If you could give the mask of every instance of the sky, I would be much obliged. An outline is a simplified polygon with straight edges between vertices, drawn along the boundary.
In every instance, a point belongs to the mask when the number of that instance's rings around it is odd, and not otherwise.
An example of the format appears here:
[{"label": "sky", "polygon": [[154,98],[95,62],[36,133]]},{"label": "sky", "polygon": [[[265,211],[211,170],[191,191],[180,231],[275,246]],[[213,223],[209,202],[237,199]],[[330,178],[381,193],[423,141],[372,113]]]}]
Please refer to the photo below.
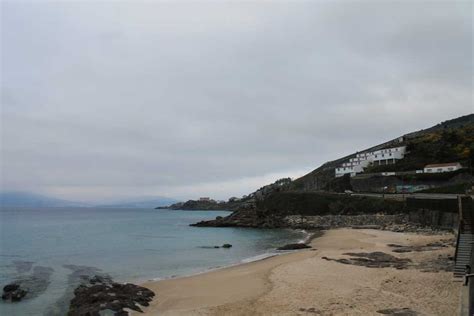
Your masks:
[{"label": "sky", "polygon": [[299,177],[326,162],[410,132],[434,125],[442,121],[473,112],[473,4],[469,1],[135,1],[1,1],[1,189],[5,191],[27,191],[80,201],[98,201],[144,196],[165,196],[183,199],[205,196],[221,199],[246,194],[281,177]]}]

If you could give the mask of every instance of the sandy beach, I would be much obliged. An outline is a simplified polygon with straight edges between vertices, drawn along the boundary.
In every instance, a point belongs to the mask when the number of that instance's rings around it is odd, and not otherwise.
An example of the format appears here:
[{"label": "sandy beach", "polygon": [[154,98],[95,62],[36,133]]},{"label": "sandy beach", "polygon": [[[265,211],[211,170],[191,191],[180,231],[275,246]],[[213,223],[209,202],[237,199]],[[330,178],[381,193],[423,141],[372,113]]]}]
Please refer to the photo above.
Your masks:
[{"label": "sandy beach", "polygon": [[[150,306],[144,309],[144,315],[374,315],[391,314],[389,309],[402,310],[418,315],[457,315],[461,283],[454,281],[451,272],[437,270],[426,272],[432,264],[454,253],[454,247],[446,246],[453,235],[423,235],[374,230],[336,229],[328,231],[321,237],[314,239],[311,243],[312,249],[304,250],[193,276],[145,283],[144,286],[156,292],[156,297]],[[364,262],[366,259],[355,259],[346,253],[366,253],[378,251],[394,256],[402,262],[395,267],[370,267],[359,265],[342,263],[334,260],[347,259],[351,262]],[[423,246],[441,241],[445,245],[439,248],[397,253],[393,251],[395,247],[388,245],[393,244],[408,246]]]}]

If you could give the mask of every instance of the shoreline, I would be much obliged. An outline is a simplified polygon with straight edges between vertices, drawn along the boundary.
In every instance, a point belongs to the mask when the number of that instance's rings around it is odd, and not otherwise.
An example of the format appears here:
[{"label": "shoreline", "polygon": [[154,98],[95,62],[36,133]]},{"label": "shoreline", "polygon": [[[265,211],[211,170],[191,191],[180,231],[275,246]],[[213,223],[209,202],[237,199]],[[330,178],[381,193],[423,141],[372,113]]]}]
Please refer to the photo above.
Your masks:
[{"label": "shoreline", "polygon": [[[274,250],[270,252],[266,252],[249,257],[241,259],[240,261],[221,266],[211,267],[195,272],[169,276],[152,278],[144,278],[132,280],[127,283],[140,284],[145,284],[151,282],[158,282],[166,280],[171,280],[175,279],[191,277],[213,272],[246,264],[260,261],[268,259],[273,257],[290,254],[296,252],[301,251],[301,249],[293,250],[278,250],[275,248],[270,248]],[[287,228],[290,230],[294,230],[299,231],[305,234],[304,238],[293,241],[296,243],[309,244],[312,240],[321,236],[324,234],[324,230],[315,230],[297,229]],[[292,242],[288,239],[288,243]]]},{"label": "shoreline", "polygon": [[[156,292],[156,299],[152,301],[150,307],[144,308],[144,314],[137,313],[133,315],[244,315],[250,313],[257,315],[273,314],[290,315],[304,314],[316,310],[322,313],[345,314],[375,314],[374,304],[380,307],[393,307],[394,301],[400,300],[400,307],[408,307],[423,314],[454,315],[458,298],[457,284],[451,282],[452,272],[421,272],[415,269],[400,270],[391,268],[370,268],[343,264],[320,258],[327,256],[338,258],[346,251],[367,251],[382,250],[390,254],[387,244],[394,243],[417,246],[452,236],[447,234],[431,235],[424,235],[365,229],[342,229],[328,230],[322,237],[311,234],[309,242],[314,249],[286,252],[247,263],[243,262],[231,266],[223,267],[193,275],[146,282],[142,285]],[[419,297],[415,300],[409,295],[410,287],[405,289],[393,297],[394,293],[387,299],[384,294],[378,300],[368,295],[361,295],[357,300],[366,302],[361,305],[356,302],[352,305],[335,307],[331,305],[333,300],[353,301],[354,293],[346,297],[351,290],[357,293],[367,291],[367,286],[360,287],[358,282],[351,282],[341,288],[340,284],[344,279],[334,282],[332,278],[338,279],[345,275],[349,280],[353,278],[357,279],[364,275],[360,283],[369,283],[371,288],[385,287],[387,274],[399,279],[402,285],[411,280],[417,281],[432,292],[427,297],[438,302],[434,308],[441,309],[440,313],[433,313],[423,297]],[[447,247],[436,250],[405,253],[396,255],[416,262],[430,259],[431,257],[449,254],[453,249]],[[454,291],[436,297],[436,291],[432,289],[441,285],[440,290],[448,288]],[[380,289],[371,294],[386,293],[386,289]],[[305,288],[299,283],[308,283]],[[295,301],[299,301],[300,306],[295,306]],[[373,278],[376,284],[370,284]],[[350,308],[350,312],[342,310]]]}]

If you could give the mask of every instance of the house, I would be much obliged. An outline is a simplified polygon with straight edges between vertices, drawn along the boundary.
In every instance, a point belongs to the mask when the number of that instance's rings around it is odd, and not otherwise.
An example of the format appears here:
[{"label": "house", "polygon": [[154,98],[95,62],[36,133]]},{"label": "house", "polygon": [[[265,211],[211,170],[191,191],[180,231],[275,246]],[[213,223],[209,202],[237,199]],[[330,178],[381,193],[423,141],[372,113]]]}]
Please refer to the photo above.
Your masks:
[{"label": "house", "polygon": [[384,165],[395,164],[397,160],[403,159],[405,155],[406,151],[406,146],[401,146],[399,147],[388,148],[367,152],[357,153],[355,157],[349,159],[349,161],[343,163],[339,167],[335,168],[335,176],[340,177],[345,174],[349,174],[353,176],[364,171],[364,169],[370,165]]},{"label": "house", "polygon": [[450,172],[458,170],[462,168],[462,165],[458,162],[452,162],[452,163],[432,164],[426,165],[424,168],[424,173],[435,173]]},{"label": "house", "polygon": [[208,197],[201,197],[200,196],[199,201],[209,201],[212,200]]}]

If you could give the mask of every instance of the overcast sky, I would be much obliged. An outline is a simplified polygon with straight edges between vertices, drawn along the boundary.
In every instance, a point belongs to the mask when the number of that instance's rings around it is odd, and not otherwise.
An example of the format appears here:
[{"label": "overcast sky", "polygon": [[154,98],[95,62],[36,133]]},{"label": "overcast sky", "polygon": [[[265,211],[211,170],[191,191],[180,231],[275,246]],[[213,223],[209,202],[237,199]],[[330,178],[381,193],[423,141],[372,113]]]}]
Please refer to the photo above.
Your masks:
[{"label": "overcast sky", "polygon": [[280,177],[297,177],[314,169],[324,162],[451,118],[473,112],[473,52],[472,5],[470,1],[278,1],[214,2],[150,1],[131,1],[50,1],[2,1],[2,82],[2,153],[2,189],[37,192],[68,199],[88,201],[155,195],[183,198],[206,196],[225,198],[245,194]]}]

